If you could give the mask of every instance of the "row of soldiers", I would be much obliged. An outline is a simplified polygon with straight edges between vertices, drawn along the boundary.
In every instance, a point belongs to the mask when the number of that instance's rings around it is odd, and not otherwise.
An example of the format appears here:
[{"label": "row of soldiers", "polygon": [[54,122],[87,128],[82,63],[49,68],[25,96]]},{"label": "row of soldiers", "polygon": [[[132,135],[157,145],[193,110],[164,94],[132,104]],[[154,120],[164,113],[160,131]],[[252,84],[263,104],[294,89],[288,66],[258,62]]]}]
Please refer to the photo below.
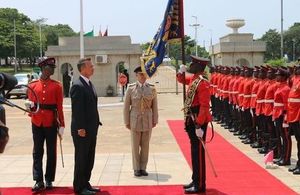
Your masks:
[{"label": "row of soldiers", "polygon": [[293,67],[286,67],[282,66],[277,68],[269,66],[241,67],[215,66],[210,69],[211,75],[211,93],[212,113],[215,121],[243,140],[242,143],[249,144],[254,148],[258,148],[258,152],[264,154],[272,150],[274,151],[274,162],[280,166],[291,165],[291,145],[292,147],[291,135],[295,135],[298,151],[297,155],[298,159],[296,166],[288,169],[295,174],[300,174],[300,64]]}]

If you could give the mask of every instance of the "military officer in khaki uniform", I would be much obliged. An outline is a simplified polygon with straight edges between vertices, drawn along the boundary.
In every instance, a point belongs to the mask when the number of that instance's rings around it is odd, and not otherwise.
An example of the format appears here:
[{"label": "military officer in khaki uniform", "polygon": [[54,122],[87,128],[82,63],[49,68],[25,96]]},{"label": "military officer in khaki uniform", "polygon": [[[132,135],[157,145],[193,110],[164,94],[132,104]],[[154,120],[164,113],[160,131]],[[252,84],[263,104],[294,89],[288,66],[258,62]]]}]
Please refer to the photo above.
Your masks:
[{"label": "military officer in khaki uniform", "polygon": [[134,71],[136,74],[137,81],[135,83],[129,84],[125,95],[124,108],[123,112],[124,116],[124,123],[131,133],[132,157],[134,173],[135,176],[147,176],[148,174],[146,170],[148,160],[149,150],[149,144],[152,130],[158,122],[158,115],[157,94],[154,85],[150,84],[146,82],[147,77],[142,71],[140,66],[134,69]]}]

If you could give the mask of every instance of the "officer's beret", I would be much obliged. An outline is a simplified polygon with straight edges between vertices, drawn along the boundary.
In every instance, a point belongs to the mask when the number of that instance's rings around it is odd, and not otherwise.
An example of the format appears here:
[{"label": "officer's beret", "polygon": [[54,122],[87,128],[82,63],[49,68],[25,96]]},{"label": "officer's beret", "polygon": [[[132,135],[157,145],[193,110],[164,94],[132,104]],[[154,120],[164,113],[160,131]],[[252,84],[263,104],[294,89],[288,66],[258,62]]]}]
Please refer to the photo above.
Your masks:
[{"label": "officer's beret", "polygon": [[38,63],[38,66],[41,67],[48,65],[55,67],[56,67],[55,63],[55,61],[56,63],[55,58],[47,58]]},{"label": "officer's beret", "polygon": [[272,73],[276,72],[277,68],[270,66],[268,66],[268,71],[266,72],[271,73]]},{"label": "officer's beret", "polygon": [[275,74],[278,75],[284,76],[288,76],[289,75],[288,70],[286,67],[282,66],[278,68]]},{"label": "officer's beret", "polygon": [[253,72],[258,72],[260,68],[259,66],[254,66],[254,68]]},{"label": "officer's beret", "polygon": [[253,68],[251,67],[245,66],[244,68],[245,72],[252,72],[253,70]]},{"label": "officer's beret", "polygon": [[196,73],[203,72],[206,66],[210,60],[206,58],[203,58],[191,55],[191,60],[192,62],[189,68],[188,72],[192,73]]},{"label": "officer's beret", "polygon": [[135,68],[134,71],[135,73],[142,72],[142,70],[141,66],[139,66]]},{"label": "officer's beret", "polygon": [[265,74],[268,70],[269,69],[265,66],[260,66],[259,72],[264,72]]}]

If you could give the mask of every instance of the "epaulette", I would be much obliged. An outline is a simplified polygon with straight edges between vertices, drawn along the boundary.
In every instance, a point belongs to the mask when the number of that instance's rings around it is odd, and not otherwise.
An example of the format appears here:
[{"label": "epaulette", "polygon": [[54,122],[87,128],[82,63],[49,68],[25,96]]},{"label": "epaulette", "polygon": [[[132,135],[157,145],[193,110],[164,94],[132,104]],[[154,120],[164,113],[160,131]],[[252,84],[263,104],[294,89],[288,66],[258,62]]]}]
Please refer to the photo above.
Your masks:
[{"label": "epaulette", "polygon": [[31,81],[27,84],[31,84],[36,82],[40,80],[33,80]]},{"label": "epaulette", "polygon": [[148,86],[155,87],[155,85],[151,83],[147,83],[150,85]]},{"label": "epaulette", "polygon": [[61,85],[61,82],[60,81],[51,79],[52,83],[53,82]]}]

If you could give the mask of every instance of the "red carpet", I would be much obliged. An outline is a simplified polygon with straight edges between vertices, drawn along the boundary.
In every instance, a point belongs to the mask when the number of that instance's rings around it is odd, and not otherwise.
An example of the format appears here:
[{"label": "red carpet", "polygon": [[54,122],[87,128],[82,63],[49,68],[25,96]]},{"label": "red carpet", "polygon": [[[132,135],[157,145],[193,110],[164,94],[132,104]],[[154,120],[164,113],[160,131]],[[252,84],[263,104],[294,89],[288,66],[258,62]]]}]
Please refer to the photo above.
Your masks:
[{"label": "red carpet", "polygon": [[[246,156],[217,134],[215,134],[215,137],[212,143],[207,144],[208,149],[217,171],[218,176],[216,179],[213,175],[210,165],[207,162],[207,190],[206,195],[291,195],[297,194],[290,189]],[[103,195],[182,195],[183,193],[182,185],[171,185],[159,186],[155,186],[101,186],[102,192],[96,194]],[[183,128],[183,122],[178,120],[174,121],[168,121],[169,126],[183,153],[189,164],[191,165],[190,154],[190,147],[188,138]],[[25,195],[32,194],[31,188],[13,187],[15,188],[0,188],[0,195]],[[52,190],[48,190],[41,193],[36,193],[42,195],[46,194],[53,195],[74,195],[72,187],[57,187]]]},{"label": "red carpet", "polygon": [[[170,195],[168,194],[177,195],[182,195],[182,186],[177,186],[173,185],[169,186],[170,185],[166,186],[107,186],[101,187],[101,193],[97,193],[97,195]],[[32,188],[0,188],[0,195],[27,195],[32,194],[31,189]],[[40,193],[35,193],[35,195],[73,195],[73,189],[70,187],[58,187],[51,190],[44,191]]]},{"label": "red carpet", "polygon": [[[266,171],[224,139],[216,133],[212,142],[206,145],[213,162],[218,175],[218,178],[214,177],[210,164],[207,161],[207,190],[206,194],[226,194],[231,195],[235,194],[242,195],[293,195],[298,193],[296,193]],[[189,139],[183,128],[183,120],[173,120],[167,122],[182,151],[190,166],[191,166],[190,149]],[[211,138],[209,134],[207,138]]]}]

